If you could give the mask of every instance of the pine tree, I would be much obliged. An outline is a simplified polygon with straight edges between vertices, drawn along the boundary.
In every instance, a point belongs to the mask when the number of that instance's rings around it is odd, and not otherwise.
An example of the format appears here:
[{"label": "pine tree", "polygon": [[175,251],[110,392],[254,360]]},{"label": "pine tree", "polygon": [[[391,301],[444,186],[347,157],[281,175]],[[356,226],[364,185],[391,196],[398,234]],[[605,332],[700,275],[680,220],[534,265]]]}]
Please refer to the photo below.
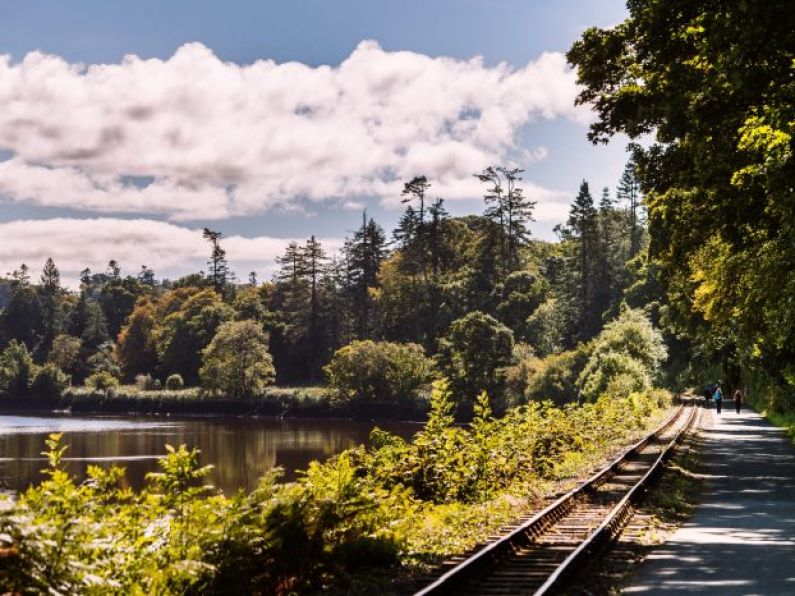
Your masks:
[{"label": "pine tree", "polygon": [[[427,259],[428,246],[427,248],[426,205],[426,193],[431,186],[425,175],[415,177],[404,185],[402,193],[402,202],[408,204],[407,211],[404,216],[406,231],[401,230],[400,233],[405,239],[404,253],[406,257],[407,273],[421,273],[424,279],[428,278]],[[416,203],[417,207],[413,207],[412,203]]]},{"label": "pine tree", "polygon": [[24,263],[22,263],[19,269],[14,270],[11,275],[12,278],[11,285],[12,292],[16,292],[29,286],[30,282],[30,278],[29,267]]},{"label": "pine tree", "polygon": [[372,307],[371,288],[378,288],[378,274],[381,263],[386,255],[386,239],[383,229],[372,218],[368,221],[364,212],[362,225],[346,243],[344,248],[347,258],[349,269],[349,274],[352,286],[354,310],[357,317],[357,335],[361,340],[369,337],[373,318]]},{"label": "pine tree", "polygon": [[413,243],[416,237],[419,220],[417,213],[412,205],[408,204],[398,223],[397,227],[393,233],[393,238],[398,244],[399,248],[406,250]]},{"label": "pine tree", "polygon": [[414,202],[418,203],[417,216],[418,227],[423,227],[425,220],[425,197],[427,192],[431,185],[428,181],[426,176],[416,176],[410,181],[405,183],[402,193],[403,198],[401,202],[410,204]]},{"label": "pine tree", "polygon": [[30,285],[30,275],[28,266],[24,264],[12,273],[11,290],[11,299],[5,309],[0,312],[0,336],[5,343],[14,340],[22,341],[30,352],[36,351],[43,334],[43,315],[41,305],[36,291]]},{"label": "pine tree", "polygon": [[637,175],[637,166],[631,158],[626,165],[618,185],[617,192],[617,197],[626,203],[629,235],[629,259],[633,258],[638,252],[640,244],[641,220],[641,196],[640,185]]},{"label": "pine tree", "polygon": [[41,274],[41,292],[49,294],[56,294],[61,291],[60,280],[60,274],[52,258],[48,258],[46,261]]},{"label": "pine tree", "polygon": [[569,331],[572,339],[587,340],[594,336],[600,328],[601,317],[596,300],[597,260],[599,239],[597,214],[587,181],[583,181],[570,209],[569,217],[566,226],[556,228],[562,240],[567,241],[573,253],[573,261],[567,269],[560,295],[562,305],[573,318]]},{"label": "pine tree", "polygon": [[37,361],[43,361],[48,354],[54,338],[62,332],[63,324],[63,314],[61,302],[63,293],[60,283],[60,274],[52,258],[48,258],[43,268],[40,280],[39,293],[39,302],[41,306],[43,330],[43,335],[34,355]]},{"label": "pine tree", "polygon": [[203,237],[210,242],[212,247],[211,256],[207,263],[209,268],[208,277],[216,291],[223,292],[228,282],[233,275],[227,263],[225,250],[221,248],[220,241],[221,233],[204,228],[203,233]]},{"label": "pine tree", "polygon": [[518,168],[494,167],[492,166],[475,175],[480,181],[491,185],[484,195],[484,200],[488,206],[484,215],[496,223],[500,236],[498,241],[501,272],[503,277],[520,267],[520,249],[527,244],[530,235],[528,224],[533,221],[533,212],[536,202],[528,199],[524,196],[523,189],[518,186],[523,170]]},{"label": "pine tree", "polygon": [[107,271],[106,275],[107,275],[110,281],[118,281],[120,278],[120,272],[121,270],[118,261],[112,259],[108,262]]},{"label": "pine tree", "polygon": [[320,286],[321,279],[324,273],[325,263],[327,257],[319,241],[313,235],[307,241],[302,251],[303,273],[309,287],[309,302],[307,338],[306,344],[309,373],[310,378],[314,380],[319,375],[322,361],[326,351],[326,340],[321,323]]},{"label": "pine tree", "polygon": [[138,275],[137,278],[139,282],[150,287],[155,285],[155,275],[153,270],[145,265],[141,265],[141,270]]},{"label": "pine tree", "polygon": [[445,233],[445,223],[449,218],[449,214],[444,206],[444,200],[438,197],[429,207],[428,211],[430,218],[428,223],[427,238],[428,261],[433,275],[438,275],[442,270],[445,259],[446,261],[444,231]]},{"label": "pine tree", "polygon": [[308,278],[310,293],[310,315],[316,325],[317,322],[319,289],[319,283],[323,270],[324,263],[327,259],[325,252],[317,238],[313,235],[307,241],[303,250],[302,259],[304,270],[302,273]]}]

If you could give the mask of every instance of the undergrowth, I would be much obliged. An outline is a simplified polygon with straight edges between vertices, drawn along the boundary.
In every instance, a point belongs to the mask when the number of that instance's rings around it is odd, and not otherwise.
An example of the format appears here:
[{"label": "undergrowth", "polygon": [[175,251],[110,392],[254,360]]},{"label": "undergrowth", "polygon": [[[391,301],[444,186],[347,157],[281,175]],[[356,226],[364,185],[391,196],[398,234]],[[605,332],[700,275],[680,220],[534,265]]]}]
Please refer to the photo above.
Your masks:
[{"label": "undergrowth", "polygon": [[667,393],[656,391],[634,394],[622,399],[605,397],[589,405],[556,408],[547,403],[521,406],[500,419],[492,417],[485,394],[478,399],[472,424],[459,427],[452,418],[453,399],[445,381],[435,384],[428,423],[410,442],[376,429],[372,447],[348,450],[322,463],[314,461],[295,483],[278,483],[278,470],[264,476],[253,493],[225,496],[202,483],[208,469],[199,465],[199,453],[183,445],[169,450],[160,461],[161,472],[149,476],[147,487],[137,492],[125,487],[123,469],[90,467],[88,480],[79,484],[63,470],[62,459],[67,448],[56,434],[48,440],[46,480],[12,500],[6,500],[0,513],[0,551],[16,554],[5,557],[5,569],[0,576],[0,590],[60,593],[130,594],[215,593],[221,594],[309,592],[332,589],[373,591],[372,584],[410,569],[422,568],[452,554],[465,551],[532,506],[540,491],[632,437],[667,405]]}]

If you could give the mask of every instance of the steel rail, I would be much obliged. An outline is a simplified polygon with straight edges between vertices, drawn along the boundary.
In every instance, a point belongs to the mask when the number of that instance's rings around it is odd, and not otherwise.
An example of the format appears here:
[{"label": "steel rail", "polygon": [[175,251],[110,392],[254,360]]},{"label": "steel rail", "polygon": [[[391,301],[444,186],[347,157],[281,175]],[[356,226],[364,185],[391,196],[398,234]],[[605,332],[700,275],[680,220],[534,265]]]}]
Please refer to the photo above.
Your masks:
[{"label": "steel rail", "polygon": [[693,427],[697,412],[701,409],[693,404],[687,423],[679,429],[643,476],[612,509],[598,527],[587,537],[580,544],[556,569],[539,589],[534,592],[534,596],[540,596],[554,593],[559,590],[576,567],[583,562],[584,557],[592,552],[605,541],[613,539],[628,517],[630,506],[647,486],[653,477],[662,470],[662,466],[685,433]]},{"label": "steel rail", "polygon": [[639,453],[651,441],[669,429],[680,417],[686,407],[682,404],[663,424],[628,448],[607,466],[505,535],[485,546],[440,576],[434,581],[415,593],[415,596],[449,593],[476,575],[479,570],[490,567],[499,556],[510,551],[515,547],[532,544],[533,539],[552,526],[574,508],[579,498],[596,488],[616,472],[618,468],[633,456]]}]

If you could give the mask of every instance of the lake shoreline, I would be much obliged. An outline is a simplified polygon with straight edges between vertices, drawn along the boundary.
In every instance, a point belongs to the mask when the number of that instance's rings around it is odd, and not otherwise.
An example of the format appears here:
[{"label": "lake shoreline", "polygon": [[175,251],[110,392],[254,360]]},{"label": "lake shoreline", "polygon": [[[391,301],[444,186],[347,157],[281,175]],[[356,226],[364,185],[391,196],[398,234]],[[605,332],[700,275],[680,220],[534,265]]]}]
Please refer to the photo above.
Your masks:
[{"label": "lake shoreline", "polygon": [[12,397],[0,397],[0,414],[60,414],[73,415],[174,416],[197,418],[214,417],[380,421],[425,422],[426,410],[422,403],[385,401],[342,403],[334,401],[329,393],[316,388],[284,389],[256,398],[237,399],[202,396],[194,393],[161,391],[127,391],[122,388],[106,392],[68,389],[60,398]]},{"label": "lake shoreline", "polygon": [[0,413],[0,491],[18,493],[46,479],[47,458],[42,452],[51,433],[60,433],[62,444],[68,448],[62,459],[64,469],[81,482],[88,478],[88,466],[120,466],[126,470],[122,486],[138,490],[148,485],[147,473],[160,471],[159,461],[167,452],[166,444],[198,449],[200,465],[213,465],[208,482],[226,495],[232,495],[242,488],[248,493],[255,489],[261,477],[280,467],[278,482],[293,482],[315,461],[324,461],[342,451],[368,443],[375,426],[408,440],[422,427],[417,423],[314,419],[278,419],[274,418],[157,416],[68,414],[39,412],[25,414]]}]

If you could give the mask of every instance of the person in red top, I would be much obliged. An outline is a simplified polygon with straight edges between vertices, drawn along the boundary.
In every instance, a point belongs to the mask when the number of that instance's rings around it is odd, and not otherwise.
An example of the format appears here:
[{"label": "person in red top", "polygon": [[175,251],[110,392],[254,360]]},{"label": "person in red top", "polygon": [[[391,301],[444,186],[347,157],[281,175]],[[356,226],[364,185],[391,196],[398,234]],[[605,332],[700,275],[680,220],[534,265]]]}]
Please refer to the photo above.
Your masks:
[{"label": "person in red top", "polygon": [[743,399],[743,394],[741,390],[737,388],[733,396],[736,412],[739,415],[742,405]]}]

